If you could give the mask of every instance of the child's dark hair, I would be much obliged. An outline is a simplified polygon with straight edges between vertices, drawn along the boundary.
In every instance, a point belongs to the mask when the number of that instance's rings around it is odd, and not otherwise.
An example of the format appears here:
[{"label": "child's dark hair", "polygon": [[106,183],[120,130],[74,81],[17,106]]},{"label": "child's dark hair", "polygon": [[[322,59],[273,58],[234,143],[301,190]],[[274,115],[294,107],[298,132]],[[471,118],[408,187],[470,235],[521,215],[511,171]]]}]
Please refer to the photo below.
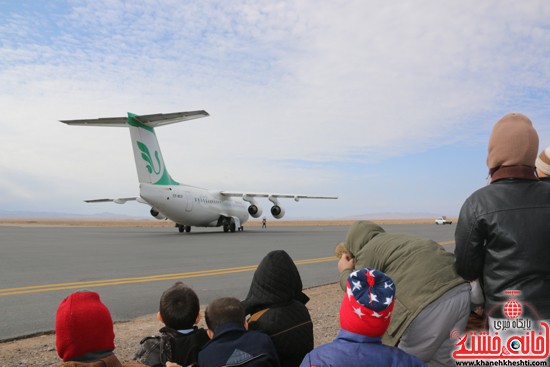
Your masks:
[{"label": "child's dark hair", "polygon": [[165,291],[164,291],[160,299],[159,311],[165,325],[175,330],[191,329],[195,323],[200,310],[199,298],[193,290],[182,282],[177,282]]},{"label": "child's dark hair", "polygon": [[205,311],[205,321],[209,329],[215,332],[216,328],[224,324],[233,323],[244,324],[245,320],[245,310],[241,303],[238,299],[231,297],[224,298],[218,298],[209,304]]}]

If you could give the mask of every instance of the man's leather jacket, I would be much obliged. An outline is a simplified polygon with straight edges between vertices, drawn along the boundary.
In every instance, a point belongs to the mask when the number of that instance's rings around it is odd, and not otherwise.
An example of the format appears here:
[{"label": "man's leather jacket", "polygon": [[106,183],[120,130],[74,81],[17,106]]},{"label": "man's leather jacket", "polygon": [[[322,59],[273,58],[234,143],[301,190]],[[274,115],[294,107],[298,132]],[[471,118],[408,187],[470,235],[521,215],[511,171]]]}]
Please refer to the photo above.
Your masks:
[{"label": "man's leather jacket", "polygon": [[456,246],[456,272],[467,280],[474,280],[479,278],[483,286],[486,299],[485,311],[491,316],[500,317],[503,306],[512,296],[504,292],[508,290],[517,290],[522,292],[514,297],[522,303],[524,309],[533,317],[538,316],[543,319],[550,319],[550,184],[536,180],[516,179],[502,179],[476,191],[465,201],[461,210],[455,234]]}]

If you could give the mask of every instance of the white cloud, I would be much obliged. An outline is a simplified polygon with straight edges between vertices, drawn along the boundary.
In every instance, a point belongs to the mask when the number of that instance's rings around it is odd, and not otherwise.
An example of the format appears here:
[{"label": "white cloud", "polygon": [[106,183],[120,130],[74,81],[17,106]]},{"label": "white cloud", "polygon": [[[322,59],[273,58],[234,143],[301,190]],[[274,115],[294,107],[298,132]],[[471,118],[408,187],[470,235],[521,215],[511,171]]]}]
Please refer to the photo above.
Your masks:
[{"label": "white cloud", "polygon": [[[0,88],[2,166],[27,172],[46,179],[53,174],[79,187],[84,198],[112,188],[137,190],[127,132],[119,130],[66,127],[56,120],[125,115],[126,111],[142,114],[206,108],[212,117],[159,129],[158,135],[169,169],[176,179],[215,188],[334,193],[323,188],[338,189],[338,183],[345,179],[337,163],[357,162],[367,164],[462,142],[484,141],[493,122],[512,109],[531,115],[543,138],[548,139],[550,67],[546,61],[550,53],[550,6],[544,1],[521,2],[503,1],[400,2],[364,1],[239,1],[221,2],[200,1],[127,2],[105,1],[71,1],[69,9],[56,2],[2,12],[0,31],[5,41],[0,47]],[[17,181],[3,177],[3,187],[17,186]]]}]

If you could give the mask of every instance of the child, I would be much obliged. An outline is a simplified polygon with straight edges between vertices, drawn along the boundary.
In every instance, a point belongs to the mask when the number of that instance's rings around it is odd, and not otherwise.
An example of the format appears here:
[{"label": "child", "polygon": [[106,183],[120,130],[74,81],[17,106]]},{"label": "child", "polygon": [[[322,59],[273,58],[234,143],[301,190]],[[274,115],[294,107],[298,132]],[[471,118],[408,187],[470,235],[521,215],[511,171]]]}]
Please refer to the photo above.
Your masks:
[{"label": "child", "polygon": [[281,365],[287,367],[298,367],[306,354],[312,350],[314,346],[313,324],[308,310],[305,304],[310,300],[302,291],[302,281],[296,265],[286,251],[276,250],[268,253],[262,260],[254,274],[247,298],[242,302],[246,313],[252,315],[248,320],[249,330],[261,330],[270,336],[277,351],[279,359]]},{"label": "child", "polygon": [[381,337],[388,328],[395,301],[395,284],[385,273],[369,268],[365,268],[351,273],[346,283],[346,293],[343,298],[340,311],[340,319],[341,329],[336,339],[332,342],[318,347],[306,355],[300,366],[345,366],[349,367],[360,366],[425,366],[421,360],[395,347],[388,346],[381,344]]},{"label": "child", "polygon": [[113,322],[109,311],[106,306],[102,303],[98,294],[90,291],[78,291],[70,295],[61,302],[56,313],[55,329],[56,333],[56,349],[59,356],[63,361],[60,367],[66,366],[77,367],[97,367],[101,366],[110,367],[147,367],[140,364],[121,364],[113,352],[115,348]]},{"label": "child", "polygon": [[162,294],[157,319],[166,325],[159,330],[160,335],[145,338],[140,342],[140,346],[134,358],[138,361],[149,366],[165,366],[166,362],[174,362],[182,366],[196,365],[199,350],[209,339],[205,329],[194,327],[200,320],[200,309],[199,300],[196,294],[192,289],[181,282],[177,282]]},{"label": "child", "polygon": [[210,303],[205,312],[205,317],[208,328],[207,333],[211,339],[199,353],[199,366],[204,367],[217,367],[229,365],[264,366],[280,366],[275,348],[269,336],[257,331],[247,331],[247,324],[245,320],[245,311],[239,300],[235,298],[220,298]]}]

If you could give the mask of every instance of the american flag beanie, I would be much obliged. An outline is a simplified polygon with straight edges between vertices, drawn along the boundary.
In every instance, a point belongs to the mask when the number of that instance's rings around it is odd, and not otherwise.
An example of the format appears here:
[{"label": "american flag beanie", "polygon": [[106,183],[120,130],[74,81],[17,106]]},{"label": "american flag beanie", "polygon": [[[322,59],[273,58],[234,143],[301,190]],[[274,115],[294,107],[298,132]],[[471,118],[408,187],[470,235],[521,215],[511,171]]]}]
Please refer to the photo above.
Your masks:
[{"label": "american flag beanie", "polygon": [[378,337],[383,335],[389,325],[395,299],[395,285],[392,279],[381,271],[369,268],[365,268],[352,272],[348,278],[347,283],[347,290],[342,302],[340,310],[340,324],[342,329],[358,334],[374,337]]}]

